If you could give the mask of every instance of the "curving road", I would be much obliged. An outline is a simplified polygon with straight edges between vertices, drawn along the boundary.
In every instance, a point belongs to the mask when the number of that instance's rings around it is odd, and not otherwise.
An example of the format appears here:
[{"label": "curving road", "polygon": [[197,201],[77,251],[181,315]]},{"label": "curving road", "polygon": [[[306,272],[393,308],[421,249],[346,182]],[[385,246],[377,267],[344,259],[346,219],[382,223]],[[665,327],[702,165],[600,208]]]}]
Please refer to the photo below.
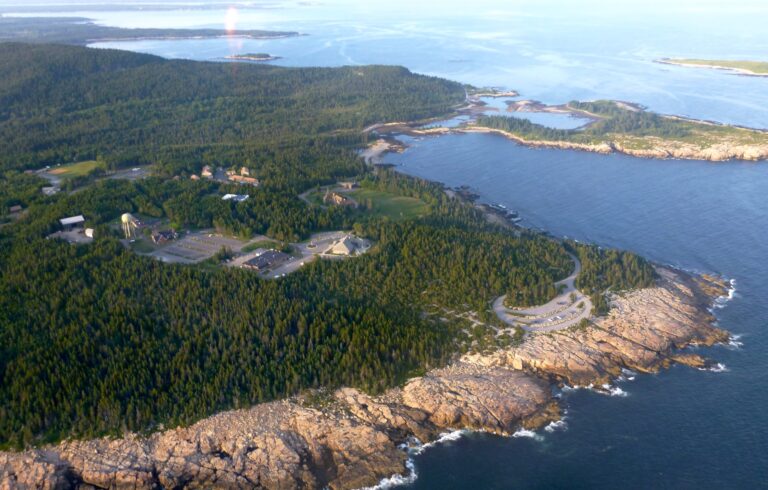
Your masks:
[{"label": "curving road", "polygon": [[[581,271],[581,264],[576,256],[570,255],[575,265],[573,273],[566,278],[554,284],[558,286],[565,286],[562,293],[546,304],[525,309],[509,309],[504,304],[505,296],[501,296],[494,301],[493,308],[498,317],[508,325],[522,328],[527,332],[535,333],[540,332],[549,332],[563,330],[579,324],[584,319],[588,319],[591,315],[593,305],[590,298],[575,288],[575,281]],[[571,293],[576,297],[571,301]]]}]

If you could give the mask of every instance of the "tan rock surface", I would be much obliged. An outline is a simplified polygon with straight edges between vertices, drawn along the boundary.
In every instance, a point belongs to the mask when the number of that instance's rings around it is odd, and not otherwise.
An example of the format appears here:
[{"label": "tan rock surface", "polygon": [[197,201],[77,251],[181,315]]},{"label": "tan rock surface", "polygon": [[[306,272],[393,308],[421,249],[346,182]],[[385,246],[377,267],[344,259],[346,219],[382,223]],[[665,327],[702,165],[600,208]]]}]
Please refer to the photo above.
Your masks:
[{"label": "tan rock surface", "polygon": [[405,472],[406,453],[397,446],[414,436],[425,442],[447,428],[481,429],[506,435],[521,425],[533,428],[559,416],[547,380],[582,385],[607,383],[625,367],[643,371],[655,371],[675,361],[701,368],[708,364],[700,356],[674,351],[691,343],[708,344],[727,340],[729,336],[711,325],[713,318],[707,310],[714,294],[725,294],[724,283],[711,278],[695,279],[667,269],[661,269],[659,287],[631,292],[614,298],[612,313],[589,327],[531,336],[520,346],[485,355],[467,355],[453,365],[432,371],[376,398],[347,387],[339,390],[314,409],[310,399],[300,397],[217,414],[186,428],[167,430],[146,438],[130,435],[114,440],[68,441],[52,447],[20,453],[0,453],[0,490],[36,488],[45,489],[76,488],[82,484],[105,488],[324,488],[341,489],[371,485],[392,474]]}]

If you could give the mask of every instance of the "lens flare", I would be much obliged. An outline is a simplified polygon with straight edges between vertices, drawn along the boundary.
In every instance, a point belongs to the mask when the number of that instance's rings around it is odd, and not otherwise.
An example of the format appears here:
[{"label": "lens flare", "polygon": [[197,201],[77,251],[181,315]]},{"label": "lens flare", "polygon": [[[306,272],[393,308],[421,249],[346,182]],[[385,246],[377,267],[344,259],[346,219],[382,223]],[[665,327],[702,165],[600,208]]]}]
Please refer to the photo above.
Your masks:
[{"label": "lens flare", "polygon": [[225,18],[225,27],[226,31],[230,34],[234,33],[237,29],[237,24],[239,16],[238,10],[233,6],[228,8]]}]

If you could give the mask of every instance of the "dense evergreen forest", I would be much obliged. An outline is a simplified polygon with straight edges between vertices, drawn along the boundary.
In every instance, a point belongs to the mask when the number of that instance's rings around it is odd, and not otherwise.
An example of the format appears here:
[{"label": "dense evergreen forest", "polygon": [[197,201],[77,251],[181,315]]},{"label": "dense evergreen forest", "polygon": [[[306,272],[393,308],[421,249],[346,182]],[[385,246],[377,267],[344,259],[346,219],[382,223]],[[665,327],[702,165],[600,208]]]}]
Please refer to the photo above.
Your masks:
[{"label": "dense evergreen forest", "polygon": [[623,134],[637,136],[652,136],[664,138],[684,138],[691,134],[692,123],[668,118],[642,110],[630,110],[610,101],[580,102],[574,101],[567,104],[570,108],[595,114],[600,118],[583,129],[557,129],[537,124],[522,118],[499,116],[483,116],[478,118],[477,125],[509,132],[529,140],[562,141],[570,141],[582,143],[600,142],[604,136],[611,134]]},{"label": "dense evergreen forest", "polygon": [[287,147],[299,152],[326,144],[361,144],[360,129],[379,121],[410,120],[447,112],[465,100],[464,88],[457,83],[413,74],[400,67],[290,68],[234,63],[207,63],[173,60],[113,50],[96,50],[67,46],[29,45],[7,43],[0,47],[0,169],[25,169],[102,157],[113,167],[149,162],[160,164],[168,173],[191,169],[191,163],[214,161],[227,165],[264,162],[264,153],[284,152]]},{"label": "dense evergreen forest", "polygon": [[[491,299],[508,293],[529,304],[548,299],[553,283],[571,273],[570,251],[579,253],[585,270],[581,285],[591,294],[646,285],[654,279],[650,265],[633,255],[554,241],[535,233],[490,225],[478,209],[446,194],[440,185],[379,169],[367,169],[353,151],[364,142],[359,131],[368,124],[442,114],[465,97],[460,85],[390,67],[299,69],[168,61],[146,55],[58,46],[0,45],[0,205],[22,204],[27,209],[21,218],[0,227],[0,447],[18,447],[48,441],[189,423],[214,412],[283,397],[311,387],[353,385],[376,393],[414,373],[444,363],[467,346],[463,321],[447,311],[487,313]],[[376,244],[369,254],[347,261],[317,261],[278,281],[265,280],[251,272],[230,268],[169,265],[132,253],[117,238],[110,224],[125,211],[169,220],[178,227],[212,227],[245,237],[259,232],[279,240],[295,240],[317,230],[353,228]],[[348,209],[311,206],[298,199],[299,192],[355,175],[365,187],[420,199],[430,207],[425,217],[397,222]],[[43,179],[20,170],[86,158],[98,158],[112,166],[153,163],[157,176],[137,181],[88,179],[71,192],[42,196]],[[206,164],[221,166],[248,164],[264,184],[256,188],[183,177]],[[98,235],[94,243],[78,246],[43,238],[56,228],[59,217],[83,213]],[[221,201],[222,192],[247,192],[251,198],[243,204]]]}]

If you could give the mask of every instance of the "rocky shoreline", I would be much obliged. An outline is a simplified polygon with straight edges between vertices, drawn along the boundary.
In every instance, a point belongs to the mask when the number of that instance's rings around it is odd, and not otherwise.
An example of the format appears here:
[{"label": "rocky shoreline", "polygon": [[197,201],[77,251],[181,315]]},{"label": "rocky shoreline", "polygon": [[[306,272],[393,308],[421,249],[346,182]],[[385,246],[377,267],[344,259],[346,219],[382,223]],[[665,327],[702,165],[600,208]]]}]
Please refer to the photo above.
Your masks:
[{"label": "rocky shoreline", "polygon": [[[639,158],[695,160],[722,162],[738,160],[745,161],[757,161],[768,160],[768,144],[754,143],[745,144],[725,140],[705,146],[679,141],[669,141],[656,137],[646,137],[643,141],[643,148],[635,148],[627,146],[620,141],[605,141],[598,143],[582,143],[567,141],[545,140],[530,140],[507,131],[475,125],[471,123],[455,127],[435,127],[425,128],[426,121],[418,122],[400,122],[376,125],[366,128],[366,132],[374,131],[384,138],[395,141],[396,136],[400,134],[411,136],[431,136],[449,134],[483,133],[496,134],[528,147],[584,151],[602,154],[620,153]],[[599,120],[599,116],[585,111],[570,109],[567,105],[549,106],[537,101],[524,100],[511,102],[507,112],[538,112],[558,114],[567,114],[591,120],[585,127]],[[482,105],[475,101],[460,109],[457,114],[469,116],[473,118],[483,111]],[[668,118],[712,126],[721,126],[715,122],[691,119],[675,116],[664,116]],[[621,101],[616,101],[619,106],[627,110],[636,111],[644,110],[643,106]],[[735,130],[762,133],[767,131],[734,126]],[[398,151],[402,151],[403,144],[399,143]]]},{"label": "rocky shoreline", "polygon": [[462,133],[488,133],[500,135],[526,146],[541,148],[550,148],[585,151],[603,154],[620,153],[639,158],[701,160],[716,162],[721,162],[733,160],[758,161],[768,159],[768,145],[732,145],[727,143],[717,144],[703,149],[691,144],[667,144],[659,140],[654,148],[642,149],[629,148],[617,143],[611,143],[587,144],[562,141],[527,140],[511,133],[500,130],[475,126],[453,130]]},{"label": "rocky shoreline", "polygon": [[470,126],[455,128],[446,128],[442,127],[425,129],[412,128],[402,124],[381,129],[389,132],[379,134],[392,134],[397,133],[412,136],[419,136],[480,133],[497,134],[525,146],[536,148],[546,148],[584,151],[602,154],[620,153],[635,157],[642,158],[697,160],[716,162],[722,162],[735,160],[750,161],[760,161],[768,159],[768,145],[732,145],[727,143],[717,144],[703,149],[691,144],[672,145],[659,140],[654,148],[642,149],[628,148],[619,143],[604,142],[596,144],[588,144],[563,141],[528,140],[506,131],[478,126]]},{"label": "rocky shoreline", "polygon": [[407,473],[405,444],[430,441],[448,429],[474,429],[509,435],[521,427],[535,429],[559,418],[559,408],[552,392],[552,385],[605,386],[627,369],[653,373],[676,362],[704,369],[710,362],[682,349],[690,345],[709,345],[729,341],[729,334],[713,326],[714,318],[708,310],[715,298],[726,294],[727,285],[716,279],[691,275],[667,268],[658,268],[658,286],[614,296],[611,314],[584,328],[530,336],[522,345],[489,353],[465,355],[447,367],[431,371],[375,398],[348,387],[332,392],[319,391],[246,409],[220,413],[186,428],[172,429],[145,437],[131,434],[119,439],[104,438],[87,441],[71,441],[19,453],[0,453],[0,489],[129,488],[320,488],[347,489],[371,486],[392,475]]}]

